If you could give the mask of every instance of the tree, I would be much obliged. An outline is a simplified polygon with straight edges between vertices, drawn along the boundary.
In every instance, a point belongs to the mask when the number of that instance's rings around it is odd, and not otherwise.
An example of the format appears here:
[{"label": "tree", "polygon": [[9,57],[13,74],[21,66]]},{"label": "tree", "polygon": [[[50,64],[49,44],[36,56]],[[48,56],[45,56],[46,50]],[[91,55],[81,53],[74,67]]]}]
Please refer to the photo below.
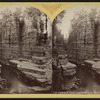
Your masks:
[{"label": "tree", "polygon": [[2,52],[3,54],[2,49],[2,36],[3,30],[2,26],[3,28],[2,24],[2,20],[0,18],[0,57],[2,61]]},{"label": "tree", "polygon": [[43,13],[39,10],[35,8],[29,7],[27,7],[25,11],[25,15],[26,17],[31,19],[32,24],[33,28],[35,28],[37,31],[36,43],[37,45],[40,44],[39,37],[41,33],[41,25],[43,24],[41,20],[41,16]]},{"label": "tree", "polygon": [[[64,18],[65,11],[64,11],[59,14],[58,15],[54,20],[52,26],[52,34],[53,32],[52,37],[52,44],[53,48],[55,44],[54,45],[55,41],[54,39],[56,36],[56,40],[57,38],[59,43],[60,42],[61,44],[61,40],[62,42],[63,43],[64,42],[63,37],[63,35],[61,35],[61,30],[58,29],[57,25],[62,22],[63,16]],[[60,40],[59,39],[60,39],[62,39]]]},{"label": "tree", "polygon": [[94,55],[96,59],[98,55],[97,54],[98,43],[97,45],[98,42],[97,37],[98,39],[99,28],[99,24],[100,26],[99,21],[99,17],[97,11],[97,9],[92,9],[89,15],[89,17],[91,25],[92,32],[93,38],[94,52],[95,55]]},{"label": "tree", "polygon": [[19,49],[20,57],[22,57],[22,41],[24,29],[25,24],[24,19],[22,15],[21,9],[19,8],[17,8],[15,12],[12,14],[14,14],[14,18],[16,23],[16,27],[18,38],[19,45]]},{"label": "tree", "polygon": [[71,21],[71,28],[69,34],[69,36],[67,44],[68,48],[67,47],[68,51],[67,49],[68,54],[70,54],[73,59],[74,60],[79,61],[80,57],[82,59],[80,60],[85,59],[86,54],[85,50],[86,52],[86,38],[87,30],[86,32],[87,28],[87,15],[86,11],[82,10],[78,12],[74,15],[74,17]]}]

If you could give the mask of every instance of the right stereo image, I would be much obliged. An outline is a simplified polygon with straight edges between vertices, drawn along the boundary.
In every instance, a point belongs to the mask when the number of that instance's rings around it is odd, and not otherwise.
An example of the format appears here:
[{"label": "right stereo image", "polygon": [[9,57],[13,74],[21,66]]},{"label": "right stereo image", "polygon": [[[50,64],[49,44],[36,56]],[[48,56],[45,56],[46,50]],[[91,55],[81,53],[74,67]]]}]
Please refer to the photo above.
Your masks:
[{"label": "right stereo image", "polygon": [[100,93],[100,80],[99,82],[100,76],[100,8],[99,6],[87,5],[80,5],[82,6],[78,6],[72,7],[61,12],[54,20],[52,26],[52,54],[53,58],[52,67],[53,71],[52,80],[53,91],[54,93],[74,94],[95,94]]}]

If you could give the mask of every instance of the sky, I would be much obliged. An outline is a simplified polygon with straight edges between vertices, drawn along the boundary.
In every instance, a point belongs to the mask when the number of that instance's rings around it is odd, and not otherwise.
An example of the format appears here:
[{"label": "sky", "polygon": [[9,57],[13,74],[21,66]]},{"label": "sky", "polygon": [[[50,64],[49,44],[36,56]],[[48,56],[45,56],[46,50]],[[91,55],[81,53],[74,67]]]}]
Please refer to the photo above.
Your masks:
[{"label": "sky", "polygon": [[80,5],[82,6],[77,6],[66,9],[65,12],[64,16],[62,20],[62,24],[61,22],[58,26],[57,24],[59,30],[61,30],[61,34],[65,35],[64,36],[64,38],[68,38],[69,34],[69,30],[71,29],[71,20],[74,18],[75,14],[76,13],[83,9],[83,10],[87,11],[88,14],[90,12],[92,8],[97,8],[97,11],[100,11],[100,6],[90,5]]}]

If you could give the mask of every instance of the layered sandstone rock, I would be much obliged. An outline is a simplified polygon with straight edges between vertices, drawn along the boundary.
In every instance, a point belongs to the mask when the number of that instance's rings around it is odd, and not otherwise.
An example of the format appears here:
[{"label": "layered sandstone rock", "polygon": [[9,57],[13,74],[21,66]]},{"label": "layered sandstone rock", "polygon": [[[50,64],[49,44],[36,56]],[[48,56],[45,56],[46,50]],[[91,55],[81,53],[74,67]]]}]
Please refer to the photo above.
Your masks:
[{"label": "layered sandstone rock", "polygon": [[58,47],[58,49],[55,49],[56,47],[54,48],[54,52],[58,53],[57,54],[56,53],[54,57],[53,68],[53,85],[54,91],[55,91],[70,90],[74,88],[77,89],[78,88],[80,84],[80,80],[76,78],[76,70],[77,66],[74,64],[69,62],[67,58],[67,54],[66,53],[62,47]]}]

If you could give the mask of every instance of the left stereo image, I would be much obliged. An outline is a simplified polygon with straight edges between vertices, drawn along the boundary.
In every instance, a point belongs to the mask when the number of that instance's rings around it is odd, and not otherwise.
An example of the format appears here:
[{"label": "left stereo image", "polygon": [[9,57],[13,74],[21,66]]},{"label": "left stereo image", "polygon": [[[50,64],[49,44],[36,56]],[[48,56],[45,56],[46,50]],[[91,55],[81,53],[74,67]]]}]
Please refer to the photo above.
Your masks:
[{"label": "left stereo image", "polygon": [[29,6],[19,5],[14,5],[10,6],[5,6],[0,8],[0,93],[3,94],[23,94],[46,93],[50,93],[52,89],[52,27],[50,19],[48,18],[46,14],[45,14],[41,11],[35,8]]}]

